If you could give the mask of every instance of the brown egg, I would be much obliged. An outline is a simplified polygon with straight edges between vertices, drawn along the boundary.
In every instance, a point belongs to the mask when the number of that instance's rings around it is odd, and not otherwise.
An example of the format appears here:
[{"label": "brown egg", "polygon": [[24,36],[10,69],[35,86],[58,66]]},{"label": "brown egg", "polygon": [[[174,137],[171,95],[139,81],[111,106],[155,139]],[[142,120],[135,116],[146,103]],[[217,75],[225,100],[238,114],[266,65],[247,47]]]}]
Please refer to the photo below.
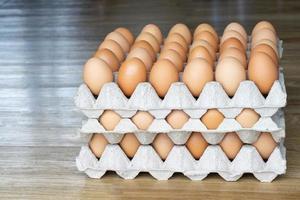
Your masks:
[{"label": "brown egg", "polygon": [[236,121],[244,128],[252,128],[257,121],[259,120],[260,116],[260,115],[256,113],[253,109],[247,108],[246,108],[242,110],[240,114],[236,117]]},{"label": "brown egg", "polygon": [[236,22],[231,22],[233,23],[228,24],[225,29],[223,34],[224,36],[225,32],[230,31],[228,30],[233,30],[241,34],[246,41],[247,41],[248,36],[243,26],[240,24]]},{"label": "brown egg", "polygon": [[[260,44],[256,46],[251,50],[251,54],[255,54],[257,52],[261,52],[265,53],[271,57],[277,67],[279,63],[277,55],[273,49],[273,48],[266,44]],[[250,56],[251,58],[251,55]]]},{"label": "brown egg", "polygon": [[132,45],[134,41],[134,37],[132,33],[126,28],[122,27],[120,27],[116,29],[113,31],[121,33],[127,40],[128,41],[130,45]]},{"label": "brown egg", "polygon": [[186,53],[188,49],[188,45],[187,45],[186,41],[183,36],[178,33],[171,33],[173,34],[169,34],[164,43],[166,45],[167,43],[176,42],[180,44],[184,49],[184,50]]},{"label": "brown egg", "polygon": [[104,61],[109,65],[113,72],[118,71],[120,63],[119,63],[118,59],[114,53],[108,49],[100,49],[102,50],[97,50],[97,51],[94,55],[94,57],[96,57]]},{"label": "brown egg", "polygon": [[149,112],[143,111],[139,111],[131,118],[133,119],[131,119],[134,124],[141,130],[147,130],[152,123],[154,119],[154,118]]},{"label": "brown egg", "polygon": [[257,150],[263,159],[267,160],[270,156],[276,147],[277,145],[276,141],[273,138],[271,134],[266,132],[262,132],[258,139],[255,143],[252,144]]},{"label": "brown egg", "polygon": [[200,119],[204,125],[205,125],[207,129],[211,130],[212,129],[217,129],[219,126],[223,121],[225,117],[224,116],[221,112],[216,109],[208,109],[207,111]]},{"label": "brown egg", "polygon": [[233,47],[238,49],[242,52],[246,52],[242,44],[238,39],[234,38],[230,38],[228,39],[221,44],[220,49],[220,53],[222,53],[225,49]]},{"label": "brown egg", "polygon": [[166,135],[168,134],[160,133],[159,133],[155,138],[152,144],[153,147],[163,161],[164,160],[168,157],[169,152],[173,149],[174,144],[171,139]]},{"label": "brown egg", "polygon": [[207,31],[203,31],[194,36],[194,41],[202,40],[206,41],[213,47],[215,51],[218,49],[218,43],[214,36],[213,35],[213,34]]},{"label": "brown egg", "polygon": [[203,31],[210,31],[208,32],[212,33],[218,43],[219,38],[217,33],[214,28],[210,25],[206,23],[201,23],[203,24],[198,25],[194,32],[194,37],[199,33]]},{"label": "brown egg", "polygon": [[202,156],[208,145],[208,144],[200,132],[193,132],[187,141],[185,145],[192,155],[196,160],[199,160],[201,156]]},{"label": "brown egg", "polygon": [[122,149],[124,152],[129,158],[133,158],[136,153],[138,149],[141,144],[140,143],[136,137],[133,133],[126,133],[119,144]]},{"label": "brown egg", "polygon": [[247,68],[247,62],[245,53],[240,51],[239,49],[233,47],[229,47],[231,48],[228,48],[224,50],[223,51],[220,55],[219,60],[220,62],[223,58],[228,57],[233,57],[237,59],[244,67],[246,70]]},{"label": "brown egg", "polygon": [[151,57],[153,62],[156,61],[156,55],[157,57],[156,53],[153,48],[147,41],[141,40],[142,41],[138,41],[134,43],[131,49],[132,50],[136,48],[144,48],[146,51],[147,49],[147,51]]},{"label": "brown egg", "polygon": [[93,135],[89,143],[89,146],[94,155],[98,158],[100,158],[106,147],[108,143],[108,142],[105,137],[101,134],[93,134]]},{"label": "brown egg", "polygon": [[167,59],[173,63],[176,67],[179,73],[180,72],[183,70],[183,62],[181,58],[179,53],[178,53],[174,50],[169,49],[164,51],[160,54],[159,59]]},{"label": "brown egg", "polygon": [[274,63],[271,57],[266,54],[261,52],[258,52],[254,54],[253,53],[249,61],[248,70],[248,76],[249,80],[253,81],[256,85],[262,94],[267,95],[269,92],[275,80],[278,80],[279,72],[278,68]]},{"label": "brown egg", "polygon": [[151,56],[146,49],[142,48],[135,48],[131,50],[128,55],[126,59],[127,60],[131,58],[138,58],[143,62],[146,67],[147,71],[150,71],[153,63]]},{"label": "brown egg", "polygon": [[270,46],[274,51],[276,54],[278,58],[279,56],[278,50],[276,44],[271,41],[272,40],[266,39],[262,39],[264,40],[261,40],[255,44],[251,47],[252,49],[261,44],[265,44]]},{"label": "brown egg", "polygon": [[221,46],[227,39],[231,38],[235,38],[239,40],[242,44],[244,49],[248,48],[247,47],[247,42],[239,32],[232,30],[228,30],[230,31],[225,32],[221,39]]},{"label": "brown egg", "polygon": [[205,60],[201,58],[196,58],[187,64],[185,68],[182,76],[182,80],[186,85],[194,97],[198,97],[207,82],[213,81],[214,77],[213,70],[212,66]]},{"label": "brown egg", "polygon": [[128,52],[130,48],[130,44],[127,40],[121,33],[117,32],[112,32],[108,34],[105,38],[105,40],[113,40],[117,42],[121,47],[124,53],[127,53]]},{"label": "brown egg", "polygon": [[234,132],[229,132],[231,133],[226,133],[226,134],[220,144],[219,144],[222,149],[229,159],[234,159],[239,152],[243,144],[238,135]]},{"label": "brown egg", "polygon": [[113,81],[113,74],[111,69],[108,64],[104,61],[100,59],[94,57],[94,58],[89,59],[86,63],[83,70],[83,78],[84,82],[89,88],[94,95],[99,95],[101,89],[104,84]]},{"label": "brown egg", "polygon": [[239,86],[242,81],[246,80],[246,72],[244,66],[236,59],[232,57],[227,57],[222,59],[222,60],[218,62],[215,73],[215,78],[223,87],[225,91],[230,97],[234,96],[235,93]]},{"label": "brown egg", "polygon": [[180,110],[172,110],[172,111],[166,118],[166,120],[171,127],[175,129],[181,129],[184,125],[189,119],[189,117],[184,111]]},{"label": "brown egg", "polygon": [[271,40],[276,46],[277,44],[277,37],[274,32],[269,29],[265,28],[266,29],[262,29],[254,35],[252,36],[251,45],[254,46],[262,40],[266,39]]},{"label": "brown egg", "polygon": [[216,52],[212,45],[210,45],[207,41],[201,40],[197,40],[199,41],[194,41],[192,45],[191,44],[190,52],[195,48],[199,46],[202,46],[206,48],[215,62],[216,58]]},{"label": "brown egg", "polygon": [[162,45],[163,37],[163,36],[160,29],[157,25],[153,24],[149,24],[145,26],[144,27],[142,30],[142,32],[146,32],[150,33],[156,38],[160,45],[161,43]]},{"label": "brown egg", "polygon": [[108,49],[113,52],[116,56],[118,58],[119,62],[122,62],[124,60],[125,56],[125,55],[122,48],[116,41],[112,40],[104,40],[99,47],[100,51],[102,49]]},{"label": "brown egg", "polygon": [[122,64],[119,70],[118,79],[118,83],[120,88],[127,97],[130,97],[139,83],[147,81],[146,80],[146,76],[147,74],[146,67],[142,61],[140,59],[136,58],[130,58],[132,59],[128,59],[124,62]]},{"label": "brown egg", "polygon": [[105,110],[101,116],[99,117],[99,121],[102,126],[108,131],[110,131],[114,130],[117,125],[120,121],[121,119],[120,115],[115,112],[111,110]]},{"label": "brown egg", "polygon": [[187,45],[191,44],[192,38],[191,32],[190,31],[188,27],[184,24],[179,23],[175,25],[170,29],[169,34],[177,33],[182,35],[183,36],[185,40]]},{"label": "brown egg", "polygon": [[166,59],[159,59],[153,66],[150,73],[149,80],[149,81],[156,91],[158,95],[162,98],[165,96],[172,83],[179,81],[179,75],[176,66],[170,61]]},{"label": "brown egg", "polygon": [[148,42],[153,48],[156,53],[159,52],[160,48],[160,45],[156,38],[150,33],[146,32],[142,32],[136,39],[136,43],[138,41],[142,41],[140,40]]},{"label": "brown egg", "polygon": [[260,21],[260,22],[256,24],[252,31],[252,35],[254,35],[262,29],[267,28],[271,30],[276,34],[276,31],[274,27],[270,22],[266,21]]},{"label": "brown egg", "polygon": [[170,49],[176,51],[180,56],[183,62],[185,62],[187,57],[186,52],[184,49],[179,43],[175,42],[170,42],[165,44],[161,53],[162,53],[167,50]]},{"label": "brown egg", "polygon": [[197,58],[201,58],[205,59],[208,62],[212,69],[214,68],[214,63],[215,63],[213,59],[208,51],[205,47],[201,46],[198,46],[194,48],[190,51],[188,59],[188,62],[190,62],[194,59]]}]

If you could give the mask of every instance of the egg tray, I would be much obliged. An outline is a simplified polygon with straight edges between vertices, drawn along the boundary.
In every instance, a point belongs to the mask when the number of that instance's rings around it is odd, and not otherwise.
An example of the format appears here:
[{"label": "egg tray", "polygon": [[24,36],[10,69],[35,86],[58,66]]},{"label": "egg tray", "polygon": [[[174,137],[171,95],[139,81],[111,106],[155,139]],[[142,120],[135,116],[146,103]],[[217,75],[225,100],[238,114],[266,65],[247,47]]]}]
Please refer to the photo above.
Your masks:
[{"label": "egg tray", "polygon": [[195,160],[185,146],[174,146],[165,161],[162,161],[151,145],[143,145],[139,147],[134,157],[130,160],[118,145],[111,144],[107,145],[100,159],[96,158],[87,145],[82,147],[79,154],[76,159],[76,164],[79,171],[84,171],[90,178],[100,178],[108,171],[115,171],[121,177],[125,179],[133,179],[141,172],[149,172],[155,179],[162,180],[167,180],[176,172],[180,172],[192,180],[201,180],[211,173],[218,173],[225,181],[236,181],[245,173],[252,173],[256,178],[262,182],[270,182],[277,176],[286,172],[286,151],[282,141],[273,151],[267,162],[264,161],[254,147],[250,145],[243,145],[240,151],[233,161],[230,161],[222,150],[220,146],[216,145],[209,145],[199,160]]}]

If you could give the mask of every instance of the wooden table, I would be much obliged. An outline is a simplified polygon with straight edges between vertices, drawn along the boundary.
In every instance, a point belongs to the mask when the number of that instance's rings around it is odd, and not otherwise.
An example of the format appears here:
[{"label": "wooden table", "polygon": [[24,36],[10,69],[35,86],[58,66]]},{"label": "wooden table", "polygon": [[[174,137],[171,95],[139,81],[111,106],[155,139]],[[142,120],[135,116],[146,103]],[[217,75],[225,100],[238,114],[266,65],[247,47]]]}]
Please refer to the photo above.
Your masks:
[{"label": "wooden table", "polygon": [[[267,0],[263,1],[240,1],[228,3],[224,1],[213,1],[206,3],[191,1],[133,1],[129,3],[122,1],[90,1],[70,0],[53,2],[49,1],[0,0],[0,195],[0,199],[62,199],[106,198],[123,199],[158,198],[163,199],[183,198],[190,199],[195,197],[209,199],[217,198],[228,199],[250,198],[255,199],[300,199],[300,137],[298,132],[300,128],[300,62],[299,58],[300,42],[300,2],[296,0],[278,1]],[[236,20],[242,23],[249,33],[255,23],[262,19],[270,20],[277,28],[280,38],[284,40],[284,55],[281,63],[284,68],[288,95],[288,105],[286,111],[288,169],[287,174],[278,178],[272,183],[260,183],[251,175],[246,175],[237,182],[226,182],[217,175],[210,175],[203,181],[191,181],[180,174],[176,174],[168,181],[156,181],[148,174],[142,173],[134,180],[123,180],[114,173],[109,173],[101,180],[90,179],[84,174],[77,171],[74,160],[84,141],[78,134],[83,116],[74,106],[73,99],[76,89],[82,81],[81,76],[82,66],[95,50],[99,43],[108,32],[119,26],[126,26],[136,34],[141,30],[142,26],[150,22],[158,24],[165,35],[172,24],[179,22],[183,22],[193,29],[201,22],[208,22],[215,26],[220,34],[227,23]]]}]

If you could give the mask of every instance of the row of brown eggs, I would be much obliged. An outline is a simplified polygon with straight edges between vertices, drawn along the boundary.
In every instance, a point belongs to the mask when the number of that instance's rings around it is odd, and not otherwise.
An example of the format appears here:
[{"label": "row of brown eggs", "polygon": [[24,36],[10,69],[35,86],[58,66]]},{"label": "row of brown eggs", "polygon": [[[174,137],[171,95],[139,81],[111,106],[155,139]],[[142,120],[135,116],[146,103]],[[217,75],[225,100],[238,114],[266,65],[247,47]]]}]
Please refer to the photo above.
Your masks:
[{"label": "row of brown eggs", "polygon": [[[234,132],[226,133],[219,145],[229,159],[233,160],[239,152],[243,144],[238,135]],[[271,134],[266,132],[262,132],[257,140],[252,144],[257,150],[263,159],[267,160],[277,145]],[[185,144],[187,148],[195,159],[199,159],[202,155],[209,144],[205,140],[200,132],[193,132]],[[166,133],[160,133],[155,136],[154,140],[151,144],[163,161],[166,159],[169,153],[175,144],[172,141]],[[129,158],[133,158],[141,144],[133,133],[126,133],[123,137],[119,144],[123,151]],[[89,143],[90,148],[96,157],[100,158],[108,142],[105,137],[101,134],[94,134]]]},{"label": "row of brown eggs", "polygon": [[[216,109],[208,109],[206,113],[199,119],[205,125],[208,130],[216,130],[223,121],[225,117],[221,112]],[[247,108],[242,110],[240,114],[235,118],[238,123],[244,128],[252,128],[255,123],[259,120],[260,116],[252,109]],[[105,110],[99,118],[100,123],[107,131],[111,131],[115,128],[122,118],[115,112],[111,110]],[[167,123],[174,129],[181,129],[184,125],[190,118],[184,111],[180,110],[172,110],[170,114],[166,118]],[[149,112],[145,111],[138,111],[131,119],[133,123],[137,126],[138,129],[143,130],[147,130],[152,123],[154,118]]]}]

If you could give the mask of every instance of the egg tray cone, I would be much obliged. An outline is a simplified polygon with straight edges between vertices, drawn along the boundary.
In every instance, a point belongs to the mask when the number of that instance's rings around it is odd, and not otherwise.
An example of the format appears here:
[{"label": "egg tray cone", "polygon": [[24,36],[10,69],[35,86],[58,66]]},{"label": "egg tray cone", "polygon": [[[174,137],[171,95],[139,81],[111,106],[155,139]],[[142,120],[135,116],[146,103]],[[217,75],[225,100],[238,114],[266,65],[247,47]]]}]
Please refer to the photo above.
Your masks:
[{"label": "egg tray cone", "polygon": [[87,145],[82,147],[79,154],[76,159],[76,164],[79,171],[84,171],[90,178],[100,178],[108,171],[115,171],[121,177],[125,179],[133,179],[141,172],[149,172],[155,179],[162,180],[168,180],[175,172],[179,172],[183,174],[191,180],[201,180],[211,173],[218,173],[225,181],[236,181],[245,173],[252,173],[260,182],[270,182],[277,176],[286,172],[286,151],[282,141],[273,151],[267,162],[264,161],[254,147],[250,145],[244,145],[233,161],[230,161],[218,145],[209,145],[199,160],[195,160],[185,146],[174,146],[165,161],[162,161],[151,145],[143,145],[139,147],[134,157],[130,160],[118,145],[111,144],[107,145],[100,159],[96,158]]}]

